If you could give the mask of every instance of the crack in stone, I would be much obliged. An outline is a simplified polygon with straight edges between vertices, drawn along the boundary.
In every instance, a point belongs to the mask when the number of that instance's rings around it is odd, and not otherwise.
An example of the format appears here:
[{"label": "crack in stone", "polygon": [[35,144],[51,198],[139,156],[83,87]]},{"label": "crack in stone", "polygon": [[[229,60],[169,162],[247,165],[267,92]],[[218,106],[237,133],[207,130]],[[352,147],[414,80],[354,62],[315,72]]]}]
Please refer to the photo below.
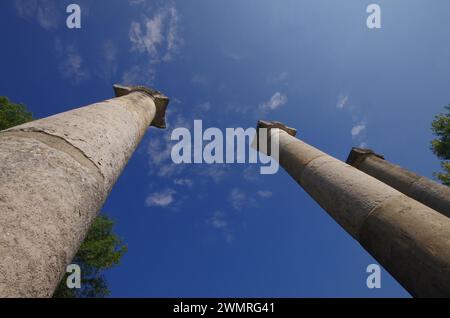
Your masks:
[{"label": "crack in stone", "polygon": [[15,130],[8,130],[0,133],[0,137],[3,136],[13,136],[15,137],[33,139],[39,141],[56,150],[63,152],[71,157],[81,165],[87,168],[94,173],[95,179],[103,185],[104,188],[105,184],[105,178],[101,171],[96,165],[83,151],[72,144],[63,138],[59,136],[53,135],[47,132],[41,130],[30,128],[25,129]]}]

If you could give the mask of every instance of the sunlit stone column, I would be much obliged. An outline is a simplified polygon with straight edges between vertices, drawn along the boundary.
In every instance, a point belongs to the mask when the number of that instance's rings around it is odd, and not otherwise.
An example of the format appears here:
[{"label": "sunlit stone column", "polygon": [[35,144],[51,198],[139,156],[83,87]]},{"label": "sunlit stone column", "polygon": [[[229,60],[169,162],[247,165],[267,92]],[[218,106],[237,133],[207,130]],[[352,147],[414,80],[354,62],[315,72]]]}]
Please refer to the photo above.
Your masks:
[{"label": "sunlit stone column", "polygon": [[440,297],[450,297],[450,219],[430,208],[412,199],[391,187],[345,163],[334,158],[291,135],[293,130],[280,125],[261,121],[257,127],[270,129],[269,136],[273,138],[277,133],[279,140],[279,161],[284,168],[307,193],[381,264],[407,290],[414,296],[423,297],[435,296]]},{"label": "sunlit stone column", "polygon": [[450,188],[433,181],[425,177],[416,174],[390,162],[385,160],[383,156],[377,154],[369,149],[353,148],[348,157],[347,163],[362,171],[387,184],[410,197],[424,204],[449,217],[450,217]]},{"label": "sunlit stone column", "polygon": [[142,87],[128,87],[115,85],[114,90],[118,97],[19,126],[0,132],[0,297],[48,297],[52,294],[92,223],[122,171],[150,125],[165,128],[165,113],[169,98],[153,90]]}]

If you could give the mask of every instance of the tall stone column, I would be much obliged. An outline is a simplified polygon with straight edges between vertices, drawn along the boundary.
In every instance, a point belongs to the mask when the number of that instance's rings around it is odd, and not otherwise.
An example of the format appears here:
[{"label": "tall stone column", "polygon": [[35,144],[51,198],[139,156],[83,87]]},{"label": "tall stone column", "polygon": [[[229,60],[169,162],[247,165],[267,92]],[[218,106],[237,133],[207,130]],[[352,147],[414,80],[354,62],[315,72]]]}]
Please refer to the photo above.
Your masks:
[{"label": "tall stone column", "polygon": [[258,127],[270,129],[269,137],[279,136],[279,162],[301,187],[323,208],[355,239],[407,290],[414,296],[423,297],[450,297],[450,219],[430,208],[412,199],[382,182],[338,160],[292,136],[294,130],[283,127],[279,123],[259,122]]},{"label": "tall stone column", "polygon": [[425,177],[416,174],[390,162],[385,160],[383,156],[377,154],[369,149],[353,148],[348,157],[347,163],[362,171],[387,184],[408,196],[416,200],[449,217],[450,217],[450,188],[433,181]]},{"label": "tall stone column", "polygon": [[165,128],[165,112],[169,99],[156,91],[142,87],[128,87],[115,85],[114,89],[118,97],[32,122],[0,132],[0,297],[50,297],[64,274],[66,266],[71,262],[92,223],[122,171],[150,125]]}]

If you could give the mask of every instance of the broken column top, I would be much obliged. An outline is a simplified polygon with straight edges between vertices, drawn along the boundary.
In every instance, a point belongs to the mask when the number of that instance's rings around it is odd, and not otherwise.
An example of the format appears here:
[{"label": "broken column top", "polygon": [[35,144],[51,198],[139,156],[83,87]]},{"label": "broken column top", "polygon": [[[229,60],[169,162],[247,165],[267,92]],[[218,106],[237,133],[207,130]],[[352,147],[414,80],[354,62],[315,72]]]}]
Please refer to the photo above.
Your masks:
[{"label": "broken column top", "polygon": [[276,128],[285,131],[285,132],[294,137],[296,136],[297,132],[298,131],[294,128],[289,127],[280,122],[276,121],[269,121],[259,120],[257,124],[257,130],[259,130],[261,128],[265,128],[271,130],[269,129]]},{"label": "broken column top", "polygon": [[117,84],[113,86],[116,97],[119,97],[127,95],[133,92],[141,92],[151,97],[156,105],[156,112],[155,117],[151,125],[162,129],[166,128],[166,119],[165,121],[166,110],[169,103],[169,98],[160,92],[153,89],[142,86],[129,86]]},{"label": "broken column top", "polygon": [[384,156],[380,155],[376,153],[372,150],[371,149],[363,148],[353,147],[350,153],[346,162],[346,163],[355,167],[359,166],[360,163],[368,156],[374,156],[384,160]]}]

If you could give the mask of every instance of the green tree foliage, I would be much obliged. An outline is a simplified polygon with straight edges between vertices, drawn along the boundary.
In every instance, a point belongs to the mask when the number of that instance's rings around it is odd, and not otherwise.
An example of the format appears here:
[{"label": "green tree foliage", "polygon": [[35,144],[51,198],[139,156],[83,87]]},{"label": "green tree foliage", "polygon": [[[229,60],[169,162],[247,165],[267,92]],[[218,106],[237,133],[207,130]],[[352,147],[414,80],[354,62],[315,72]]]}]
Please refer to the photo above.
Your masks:
[{"label": "green tree foliage", "polygon": [[105,280],[102,271],[109,269],[118,264],[121,258],[127,249],[113,232],[114,222],[105,215],[99,215],[91,227],[85,239],[72,263],[80,265],[81,271],[81,289],[69,289],[66,287],[67,273],[63,279],[55,292],[54,297],[59,298],[104,297],[109,296],[109,291]]},{"label": "green tree foliage", "polygon": [[7,97],[0,96],[0,131],[34,120],[32,114],[27,110],[25,106],[21,104],[17,104],[10,102]]},{"label": "green tree foliage", "polygon": [[443,184],[450,186],[450,105],[445,107],[447,113],[444,113],[437,115],[432,123],[432,130],[436,138],[431,143],[431,148],[438,158],[442,160],[441,164],[443,171],[435,174],[438,179],[442,181]]},{"label": "green tree foliage", "polygon": [[[81,269],[81,277],[82,289],[68,289],[66,286],[67,275],[63,278],[54,294],[54,297],[63,298],[86,297],[106,297],[109,293],[107,283],[102,272],[118,264],[121,258],[126,251],[126,247],[113,231],[114,222],[105,215],[101,215],[96,218],[78,252],[74,258],[73,263],[79,265]],[[0,130],[7,129],[33,120],[32,114],[28,111],[24,105],[12,103],[7,97],[0,97]]]}]

